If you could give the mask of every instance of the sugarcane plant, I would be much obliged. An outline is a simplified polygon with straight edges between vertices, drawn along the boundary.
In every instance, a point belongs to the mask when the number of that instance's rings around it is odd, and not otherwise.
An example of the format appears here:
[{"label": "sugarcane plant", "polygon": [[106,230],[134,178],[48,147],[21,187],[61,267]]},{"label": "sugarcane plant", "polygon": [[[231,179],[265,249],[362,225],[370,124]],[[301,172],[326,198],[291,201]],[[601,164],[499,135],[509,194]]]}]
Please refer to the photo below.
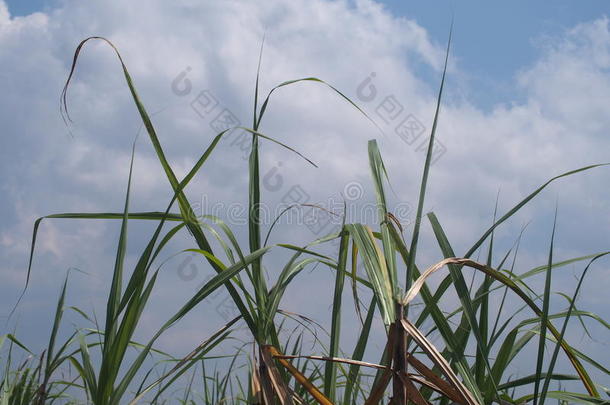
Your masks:
[{"label": "sugarcane plant", "polygon": [[[312,82],[324,84],[368,118],[360,108],[334,87],[315,77],[308,77],[284,82],[272,88],[259,107],[259,86],[260,58],[257,73],[254,100],[254,118],[252,128],[230,128],[219,133],[182,181],[178,180],[166,158],[150,117],[138,95],[128,70],[117,48],[107,38],[91,37],[82,41],[76,49],[68,78],[61,96],[62,115],[67,125],[71,122],[67,101],[67,92],[75,71],[79,57],[84,45],[91,40],[100,40],[111,46],[119,60],[132,97],[160,162],[174,192],[174,196],[164,212],[133,213],[129,211],[129,202],[131,179],[131,167],[126,196],[124,213],[70,213],[49,215],[36,220],[28,273],[29,280],[37,231],[43,218],[80,219],[119,219],[122,223],[112,284],[108,300],[105,329],[99,333],[103,335],[101,368],[96,372],[89,356],[86,343],[81,343],[82,364],[78,365],[93,401],[100,404],[117,403],[123,396],[159,336],[219,287],[224,284],[239,311],[239,316],[177,364],[171,371],[139,391],[132,402],[136,402],[172,374],[181,375],[194,365],[199,358],[226,336],[228,328],[241,318],[246,324],[258,348],[258,357],[254,362],[253,379],[257,380],[260,391],[252,394],[265,403],[271,403],[278,397],[291,403],[294,392],[287,387],[285,375],[277,370],[270,353],[279,353],[281,346],[274,321],[282,297],[290,281],[309,264],[321,261],[332,265],[332,259],[309,251],[312,246],[332,240],[337,235],[328,235],[303,247],[281,244],[277,246],[295,251],[280,273],[275,284],[269,288],[263,274],[262,256],[273,247],[264,245],[261,239],[259,162],[258,147],[260,139],[277,143],[315,166],[313,162],[288,146],[258,131],[272,94],[282,87],[303,82]],[[223,136],[235,129],[242,129],[253,135],[249,163],[249,229],[250,255],[244,253],[231,229],[220,218],[206,215],[197,218],[184,192],[185,188],[208,159]],[[186,250],[202,255],[218,274],[201,288],[179,311],[162,326],[144,348],[121,380],[117,380],[119,369],[143,309],[146,305],[160,269],[152,270],[153,263],[163,248],[182,228],[186,228],[197,244],[197,248]],[[130,277],[127,287],[123,288],[123,266],[127,240],[127,224],[130,219],[159,221],[158,226]],[[204,231],[209,231],[220,245],[230,263],[226,265],[213,253],[212,246]],[[179,222],[165,236],[161,237],[163,227],[166,222]],[[180,210],[179,214],[169,213],[176,200]],[[300,259],[303,254],[312,254],[311,258]],[[135,148],[135,141],[132,151],[132,167]],[[241,277],[242,270],[246,275],[246,282]]]},{"label": "sugarcane plant", "polygon": [[[534,395],[520,398],[544,403],[551,380],[561,380],[564,376],[553,374],[556,358],[561,349],[568,358],[589,396],[571,396],[581,401],[599,399],[600,393],[579,359],[595,364],[570,346],[563,338],[567,323],[574,310],[574,301],[584,277],[592,262],[609,253],[603,252],[574,260],[592,260],[585,269],[572,299],[569,310],[555,317],[564,319],[562,330],[555,328],[549,320],[549,302],[551,270],[564,264],[553,262],[552,241],[547,265],[518,277],[511,272],[502,272],[492,268],[493,231],[551,183],[557,179],[603,165],[592,165],[556,176],[541,186],[494,223],[462,258],[456,257],[435,214],[427,215],[444,258],[421,273],[416,264],[416,256],[423,216],[423,210],[451,42],[450,30],[443,70],[422,177],[411,241],[408,247],[402,235],[403,227],[387,208],[384,186],[387,180],[387,172],[375,140],[369,141],[369,163],[375,189],[380,231],[373,231],[367,224],[344,224],[337,262],[337,272],[329,357],[317,359],[327,361],[324,385],[327,396],[318,403],[330,404],[335,398],[336,362],[350,363],[353,372],[361,366],[377,368],[377,374],[364,404],[375,404],[381,401],[390,381],[392,385],[391,405],[403,405],[410,402],[420,405],[429,403],[432,393],[440,394],[437,400],[470,405],[512,400],[505,392],[507,384],[501,384],[500,379],[510,362],[535,333],[530,331],[514,349],[515,337],[526,324],[537,323],[540,335],[536,375],[509,387],[518,387],[534,382]],[[377,306],[387,332],[387,343],[379,364],[363,364],[359,359],[338,359],[339,324],[343,283],[350,241],[352,245],[352,281],[356,283],[356,262],[360,257],[366,271],[367,283],[359,282],[373,291],[374,297],[370,309]],[[512,291],[535,316],[511,331],[499,350],[499,356],[493,366],[490,361],[491,346],[498,341],[508,321],[496,332],[500,313],[490,334],[488,330],[488,298],[491,291],[501,288]],[[523,279],[546,270],[546,281],[542,309],[529,294]],[[438,302],[450,286],[454,286],[462,307],[448,317],[439,309]],[[419,328],[428,317],[432,319],[446,346],[441,354]],[[484,274],[484,281],[472,300],[463,273],[464,268],[471,268]],[[450,272],[433,295],[424,282],[430,275],[447,266]],[[547,330],[556,344],[548,371],[543,374],[542,363]],[[425,308],[414,323],[408,317],[409,304],[421,293]],[[490,240],[487,264],[481,264],[469,259],[486,240]],[[462,354],[471,335],[476,342],[476,362],[471,367]],[[343,404],[352,403],[355,371],[346,382]],[[462,313],[459,329],[452,330],[447,318]],[[401,260],[406,270],[406,278],[403,289],[399,281],[398,267]],[[431,369],[413,354],[417,348],[433,363]],[[498,266],[501,270],[508,257],[507,253]],[[555,392],[555,398],[569,397]],[[408,373],[408,367],[416,372]]]},{"label": "sugarcane plant", "polygon": [[[211,350],[227,340],[236,322],[244,322],[254,344],[242,401],[263,405],[315,402],[321,404],[383,403],[391,382],[391,405],[442,403],[483,404],[502,401],[544,403],[546,397],[592,404],[601,402],[600,387],[592,381],[582,361],[610,375],[602,365],[570,346],[563,337],[570,317],[589,317],[608,327],[603,319],[575,308],[576,296],[592,263],[609,253],[603,252],[560,262],[553,261],[553,234],[547,264],[517,275],[514,269],[519,243],[497,261],[494,256],[494,231],[555,180],[601,166],[593,165],[564,173],[549,180],[499,218],[485,232],[461,258],[456,255],[435,213],[423,214],[451,42],[450,34],[434,113],[410,242],[404,241],[404,227],[388,208],[385,191],[389,177],[376,141],[368,141],[369,164],[375,190],[379,229],[375,230],[367,224],[343,222],[339,232],[328,234],[304,246],[267,243],[275,221],[262,238],[259,142],[274,142],[315,167],[313,162],[289,146],[261,132],[261,125],[273,93],[284,87],[300,83],[322,83],[374,124],[364,111],[337,89],[315,76],[286,81],[272,88],[259,103],[260,52],[255,85],[252,128],[238,127],[251,135],[248,195],[248,249],[242,249],[230,227],[219,218],[210,215],[196,216],[184,190],[212,155],[221,139],[235,127],[218,133],[184,178],[179,180],[166,157],[162,144],[118,49],[103,37],[90,37],[78,44],[61,98],[62,114],[69,126],[67,95],[82,49],[87,42],[98,39],[111,46],[119,60],[129,91],[174,195],[161,212],[130,212],[130,198],[135,142],[132,151],[123,212],[52,214],[35,221],[27,280],[31,272],[37,232],[43,219],[100,219],[120,221],[121,227],[103,326],[89,331],[79,330],[58,351],[54,350],[66,289],[64,285],[46,361],[33,370],[42,382],[35,390],[26,385],[31,377],[22,373],[11,379],[5,373],[4,390],[18,382],[42,404],[49,398],[53,372],[67,362],[76,369],[89,402],[98,405],[137,403],[150,394],[154,403],[180,378],[197,367]],[[132,339],[164,263],[158,263],[160,254],[178,233],[187,230],[196,246],[185,251],[201,255],[216,273],[161,326],[145,344],[136,344]],[[279,307],[287,288],[306,267],[319,264],[335,273],[331,324],[324,356],[303,353],[301,336],[291,343],[280,340],[278,317],[293,317]],[[173,360],[174,366],[152,382],[145,379],[134,389],[135,381],[150,356],[159,337],[221,287],[225,287],[240,314],[184,356]],[[372,295],[353,351],[348,355],[340,349],[342,304],[346,281],[351,282],[356,312],[360,314],[358,288],[369,290]],[[565,265],[589,260],[566,312],[550,314],[551,272]],[[124,273],[129,221],[156,221],[156,228],[130,274]],[[489,312],[489,295],[502,291],[502,306],[508,293],[515,294],[524,305],[517,312],[528,309],[535,315],[512,327],[513,316],[500,323],[501,306],[493,325]],[[506,380],[505,370],[524,346],[539,335],[536,372],[519,380]],[[427,218],[443,257],[422,272],[416,262],[421,225]],[[388,338],[378,363],[363,362],[374,319],[379,313]],[[274,281],[265,276],[264,260],[270,250],[288,249],[292,254]],[[550,383],[565,380],[579,380],[588,394],[550,391]],[[453,286],[461,306],[447,314],[441,310],[439,302]],[[526,279],[545,272],[545,288],[541,298],[527,287]],[[565,353],[576,374],[553,373],[559,352]],[[473,295],[463,273],[469,267],[485,278]],[[216,376],[218,390],[204,398],[219,398],[226,392],[233,360],[225,377]],[[425,283],[430,275],[446,267],[449,272],[434,291]],[[336,258],[320,253],[317,248],[333,240],[340,241]],[[487,242],[489,246],[485,264],[470,259]],[[555,344],[548,368],[543,370],[546,342]],[[535,392],[515,399],[515,388],[529,388],[533,383]],[[445,347],[439,350],[427,336],[437,331]],[[468,343],[475,341],[474,363],[464,356]],[[139,350],[135,359],[128,364],[126,354],[131,346]],[[418,315],[410,307],[418,297],[424,304]],[[360,262],[365,266],[364,278],[355,273]],[[99,362],[93,361],[89,351],[99,349]],[[423,324],[431,318],[433,330],[424,331]],[[555,319],[565,320],[560,330],[552,324]],[[99,338],[99,344],[86,341],[92,334]],[[450,322],[459,317],[457,329]],[[214,243],[220,247],[220,254],[213,250]],[[171,212],[177,202],[178,213]]]},{"label": "sugarcane plant", "polygon": [[[387,211],[383,183],[387,174],[375,141],[369,142],[369,160],[376,189],[381,231],[376,234],[364,224],[346,224],[341,235],[340,250],[336,265],[328,264],[337,269],[337,279],[335,289],[335,305],[340,305],[340,293],[342,289],[349,238],[353,241],[352,256],[354,264],[359,251],[364,262],[368,278],[367,286],[373,290],[388,333],[388,343],[383,361],[387,364],[385,370],[379,373],[368,401],[374,403],[380,399],[389,380],[393,381],[393,404],[404,404],[408,399],[420,404],[426,401],[413,385],[412,380],[439,393],[456,402],[474,404],[499,399],[498,386],[494,379],[502,368],[492,369],[487,358],[489,352],[484,336],[487,331],[479,325],[475,313],[480,305],[486,312],[488,291],[493,280],[498,281],[506,288],[512,289],[541,319],[541,331],[549,329],[558,343],[555,355],[560,347],[565,350],[590,395],[598,395],[588,375],[567,343],[563,342],[563,333],[559,333],[548,321],[548,288],[546,292],[545,307],[541,310],[515,283],[499,272],[491,268],[491,247],[487,267],[468,259],[489,236],[493,241],[493,229],[510,217],[550,183],[553,179],[534,192],[493,225],[462,259],[455,259],[438,221],[433,213],[428,214],[440,246],[448,258],[429,269],[421,275],[415,264],[415,255],[417,247],[425,194],[451,41],[451,36],[448,43],[444,70],[438,97],[421,186],[417,214],[409,250],[395,228],[400,228],[393,215]],[[470,385],[470,390],[466,387],[425,337],[406,317],[409,302],[422,290],[428,313],[432,312],[433,317],[444,338],[450,340],[455,338],[432,296],[423,283],[428,276],[446,264],[450,268],[450,281],[455,285],[463,307],[462,330],[471,330],[477,342],[477,363],[474,377],[463,359],[455,356],[454,361],[462,372],[464,380]],[[333,363],[343,361],[357,367],[359,359],[339,359],[332,357],[337,353],[339,308],[334,311],[329,358],[318,358],[327,362],[324,384],[325,396],[318,392],[313,395],[319,403],[330,403],[335,394],[336,370]],[[485,273],[485,282],[477,295],[480,299],[473,302],[469,299],[466,284],[460,272],[462,267],[470,267]],[[407,353],[407,334],[432,358],[434,365],[449,382],[444,381],[413,356]],[[396,251],[400,254],[406,266],[406,295],[401,298],[397,272]],[[285,356],[276,352],[275,356],[286,368],[291,367],[285,360],[295,356]],[[412,364],[419,374],[410,376],[406,373],[408,364]],[[459,345],[453,349],[458,349],[465,344],[464,334],[457,332]],[[546,390],[552,375],[552,365],[545,378]],[[595,167],[591,166],[558,176],[558,178]],[[345,403],[349,403],[350,384],[346,390]],[[487,390],[480,390],[476,385],[480,380]],[[447,287],[441,287],[436,295],[442,295]],[[547,275],[554,264],[550,260]],[[381,248],[377,245],[376,238],[381,240]],[[420,276],[410,290],[412,281]],[[537,372],[539,377],[542,373],[539,366]],[[445,351],[452,349],[449,345]],[[570,315],[568,311],[566,322]],[[537,391],[539,378],[536,383]]]}]

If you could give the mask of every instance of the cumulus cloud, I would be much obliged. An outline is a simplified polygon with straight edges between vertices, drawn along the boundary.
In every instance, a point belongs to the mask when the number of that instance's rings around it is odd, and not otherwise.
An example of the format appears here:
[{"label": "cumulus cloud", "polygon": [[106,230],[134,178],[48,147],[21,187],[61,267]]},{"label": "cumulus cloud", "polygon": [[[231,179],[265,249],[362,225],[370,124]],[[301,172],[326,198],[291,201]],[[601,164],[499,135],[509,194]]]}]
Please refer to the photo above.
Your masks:
[{"label": "cumulus cloud", "polygon": [[[33,219],[52,212],[81,211],[121,211],[131,145],[141,126],[115,57],[108,47],[96,41],[85,48],[68,96],[73,124],[68,132],[59,115],[58,99],[76,44],[89,35],[104,35],[117,45],[154,120],[159,136],[177,173],[184,175],[213,137],[212,119],[225,107],[244,125],[250,125],[254,82],[260,43],[266,36],[260,83],[264,93],[283,80],[314,76],[323,78],[355,101],[383,128],[383,136],[366,118],[325,85],[304,82],[274,92],[261,131],[290,145],[320,164],[317,170],[279,146],[267,143],[262,146],[262,174],[279,167],[282,186],[263,190],[263,200],[271,205],[280,204],[291,188],[298,185],[314,203],[340,194],[348,183],[362,184],[363,201],[373,201],[373,190],[369,180],[366,141],[378,137],[393,188],[392,203],[405,202],[415,206],[424,156],[422,144],[430,130],[439,83],[417,75],[423,70],[440,79],[445,45],[430,38],[426,30],[413,19],[394,17],[381,5],[371,1],[270,1],[259,3],[233,0],[220,2],[187,1],[177,5],[161,1],[133,2],[63,2],[47,14],[37,13],[24,17],[10,17],[6,4],[0,0],[0,78],[4,95],[0,98],[2,191],[0,245],[3,272],[2,301],[7,308],[23,280]],[[459,87],[460,66],[452,62],[438,130],[443,153],[433,167],[426,207],[437,212],[461,253],[489,226],[497,189],[501,189],[500,211],[507,209],[550,176],[590,163],[608,161],[610,34],[607,17],[580,25],[541,44],[538,61],[516,73],[510,83],[526,96],[481,110],[452,90]],[[533,220],[532,239],[523,254],[525,266],[543,263],[555,198],[559,198],[565,232],[564,257],[608,249],[608,172],[602,169],[556,186],[499,233],[508,247],[524,222]],[[42,285],[27,299],[45,301],[67,267],[83,267],[100,280],[76,282],[82,291],[92,292],[104,285],[112,264],[116,225],[47,222],[42,227],[34,280]],[[220,144],[219,149],[188,191],[194,202],[247,202],[247,163],[235,135]],[[133,210],[163,209],[172,195],[144,132],[139,137],[135,164]],[[303,244],[316,236],[307,228],[279,227],[275,238]],[[193,106],[205,94],[219,103],[213,114],[196,112]],[[178,298],[172,289],[182,288],[171,269],[167,277],[168,290],[158,292],[165,301]],[[424,245],[422,266],[440,257],[432,241]],[[146,237],[146,227],[136,228],[133,255]],[[600,270],[593,294],[609,287]],[[403,121],[417,129],[399,136],[395,128]],[[298,306],[307,299],[297,292],[285,306]],[[327,303],[323,298],[312,314],[325,317]],[[166,308],[147,316],[151,325],[164,316]],[[183,335],[185,344],[197,340],[187,335],[195,326],[194,320]],[[312,286],[321,279],[304,276],[306,285]],[[604,311],[599,302],[588,300],[593,309]],[[246,241],[244,226],[237,228],[238,236]],[[454,43],[455,52],[467,44]],[[404,220],[413,220],[413,211]]]}]

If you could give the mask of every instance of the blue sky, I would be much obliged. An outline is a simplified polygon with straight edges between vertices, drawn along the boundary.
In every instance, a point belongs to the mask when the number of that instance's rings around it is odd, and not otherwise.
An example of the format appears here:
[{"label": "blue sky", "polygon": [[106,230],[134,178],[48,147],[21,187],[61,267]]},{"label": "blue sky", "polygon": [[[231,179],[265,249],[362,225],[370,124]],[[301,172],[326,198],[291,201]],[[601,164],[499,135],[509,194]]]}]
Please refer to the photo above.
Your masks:
[{"label": "blue sky", "polygon": [[[454,39],[438,135],[442,154],[432,170],[426,208],[438,214],[458,252],[463,253],[491,223],[495,198],[500,189],[499,212],[507,210],[550,177],[584,165],[609,161],[610,37],[607,2],[533,2],[433,1],[429,2],[290,0],[208,2],[191,0],[179,5],[159,0],[146,2],[0,1],[0,87],[0,119],[4,127],[0,138],[1,202],[0,236],[1,306],[10,309],[22,287],[34,219],[54,212],[121,211],[131,143],[141,126],[113,55],[98,43],[86,48],[69,95],[73,123],[70,136],[58,112],[58,98],[78,40],[95,34],[109,37],[120,49],[148,109],[157,113],[154,122],[176,172],[184,175],[199,152],[212,139],[214,120],[192,106],[205,93],[243,122],[249,124],[253,81],[260,38],[267,33],[261,86],[265,89],[290,78],[320,76],[358,102],[382,126],[385,136],[321,86],[301,86],[275,93],[263,129],[317,161],[317,172],[274,145],[262,145],[262,173],[281,182],[264,189],[263,199],[271,208],[279,205],[296,186],[313,202],[335,202],[342,191],[351,190],[360,196],[352,201],[360,209],[373,201],[366,154],[366,140],[376,136],[388,168],[394,193],[388,198],[408,230],[411,225],[423,156],[419,137],[412,142],[394,132],[396,122],[382,117],[382,103],[391,99],[401,110],[398,120],[410,119],[429,132],[451,16],[455,15]],[[7,329],[15,328],[31,347],[44,345],[53,302],[67,269],[76,267],[89,275],[73,273],[69,303],[102,313],[118,228],[113,224],[48,220],[41,227],[30,290]],[[523,225],[529,223],[518,261],[520,272],[546,262],[555,203],[559,206],[556,254],[560,260],[610,249],[610,171],[598,169],[555,183],[497,232],[497,258],[510,248]],[[218,207],[223,218],[231,221],[240,240],[248,240],[242,218],[232,217],[226,202],[242,204],[247,201],[244,152],[235,138],[220,144],[218,154],[188,190],[202,212]],[[134,210],[162,210],[171,194],[147,139],[140,135],[136,156],[133,204]],[[172,305],[203,281],[208,270],[199,262],[195,280],[181,279],[181,260],[170,261],[140,333],[143,338],[171,311]],[[284,303],[287,309],[303,308],[309,301],[311,289],[320,293],[309,315],[325,323],[330,299],[321,286],[331,285],[330,275],[312,269]],[[164,349],[184,352],[204,334],[198,317],[206,316],[211,326],[222,322],[222,315],[201,309],[161,341]],[[610,317],[605,295],[610,287],[610,267],[600,261],[578,302],[586,309]],[[575,326],[569,337],[601,359],[607,352],[608,330],[590,324],[596,340],[591,341]],[[317,236],[307,226],[278,225],[271,240],[302,244]],[[425,225],[420,259],[422,268],[440,259],[433,235]],[[574,265],[557,273],[554,289],[570,293],[583,266]],[[132,265],[151,228],[134,223],[128,261]],[[191,246],[187,235],[168,248],[168,256]],[[270,268],[282,264],[282,254],[270,258]],[[183,85],[180,76],[189,79],[189,91],[175,91]],[[374,88],[376,96],[368,100],[361,90]],[[558,297],[555,309],[565,307]],[[528,358],[518,364],[527,370]],[[610,385],[607,375],[600,382]]]},{"label": "blue sky", "polygon": [[519,97],[514,88],[508,84],[517,72],[525,66],[532,63],[539,54],[539,48],[545,37],[552,37],[577,24],[594,19],[609,12],[610,5],[603,0],[579,2],[567,1],[537,2],[522,0],[507,2],[473,1],[429,1],[423,2],[411,1],[392,0],[382,2],[396,15],[414,18],[438,41],[445,40],[453,9],[456,31],[453,52],[460,60],[461,67],[473,82],[472,99],[482,108],[513,98]]}]

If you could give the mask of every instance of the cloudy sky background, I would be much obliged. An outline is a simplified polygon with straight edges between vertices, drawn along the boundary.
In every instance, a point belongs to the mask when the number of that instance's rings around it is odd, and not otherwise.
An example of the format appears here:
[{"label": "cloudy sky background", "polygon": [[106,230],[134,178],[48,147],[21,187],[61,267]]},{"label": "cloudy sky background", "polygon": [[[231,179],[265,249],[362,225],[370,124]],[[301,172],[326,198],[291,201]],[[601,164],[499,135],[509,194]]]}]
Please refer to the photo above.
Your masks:
[{"label": "cloudy sky background", "polygon": [[[323,85],[312,83],[295,85],[275,92],[260,130],[292,146],[319,164],[317,169],[277,145],[262,145],[261,170],[275,186],[263,188],[263,201],[275,208],[295,186],[306,193],[309,202],[336,201],[350,187],[360,198],[350,201],[356,208],[374,200],[367,159],[367,140],[377,138],[392,181],[391,206],[402,210],[406,227],[413,218],[424,155],[418,148],[431,127],[451,15],[455,14],[454,41],[437,135],[445,150],[433,166],[425,209],[436,212],[458,254],[464,253],[491,223],[496,194],[500,191],[499,212],[505,212],[546,180],[565,171],[594,163],[609,162],[610,29],[603,1],[576,3],[562,1],[536,6],[522,0],[504,8],[481,2],[454,2],[354,1],[187,1],[176,3],[156,2],[0,1],[1,164],[0,237],[2,317],[6,318],[24,284],[33,223],[37,217],[56,212],[122,211],[131,145],[141,125],[115,56],[108,47],[96,41],[84,49],[68,98],[73,124],[67,129],[59,115],[59,97],[78,41],[93,34],[108,37],[120,49],[175,170],[183,176],[213,138],[212,120],[224,107],[245,125],[250,125],[254,82],[260,41],[266,35],[261,82],[263,93],[284,80],[312,76],[323,78],[355,101],[383,128],[384,136],[356,110]],[[39,351],[45,344],[58,291],[68,268],[78,268],[88,275],[72,273],[68,303],[102,315],[120,223],[48,220],[41,225],[30,289],[4,331],[15,329],[24,342]],[[557,181],[498,232],[497,257],[502,257],[516,239],[522,226],[529,222],[516,263],[518,273],[546,262],[555,206],[559,205],[555,255],[558,260],[609,250],[610,169],[602,168]],[[234,135],[223,143],[188,189],[189,197],[204,212],[222,202],[219,215],[232,221],[236,233],[247,244],[245,216],[229,216],[226,203],[247,203],[247,161]],[[212,271],[197,259],[193,261],[197,270],[191,281],[180,276],[181,256],[167,264],[137,336],[144,340]],[[132,191],[132,211],[163,210],[171,197],[170,188],[145,133],[138,139]],[[332,273],[320,267],[306,273],[285,299],[281,307],[308,315],[328,326]],[[165,335],[161,348],[182,354],[223,323],[221,295]],[[607,261],[596,264],[585,284],[577,306],[609,318],[610,269]],[[574,321],[568,333],[574,344],[600,360],[606,359],[610,332],[591,323],[592,342]],[[317,236],[308,227],[279,224],[270,241],[305,244]],[[129,264],[133,264],[151,232],[150,224],[130,224]],[[393,132],[397,122],[411,115],[427,129],[410,145]],[[582,264],[560,269],[553,280],[553,290],[572,292]],[[425,221],[420,266],[428,266],[442,258]],[[390,97],[403,107],[400,116],[387,124],[379,114],[379,105]],[[201,116],[191,106],[204,92],[219,101],[215,111]],[[186,236],[169,247],[165,257],[193,245]],[[266,262],[271,275],[281,263],[285,254],[278,250]],[[566,302],[556,296],[554,309],[565,308]],[[347,351],[355,338],[347,334],[344,338]],[[610,385],[609,377],[596,374],[601,384]],[[533,370],[527,359],[518,364],[525,370]],[[354,221],[365,220],[354,210]]]}]

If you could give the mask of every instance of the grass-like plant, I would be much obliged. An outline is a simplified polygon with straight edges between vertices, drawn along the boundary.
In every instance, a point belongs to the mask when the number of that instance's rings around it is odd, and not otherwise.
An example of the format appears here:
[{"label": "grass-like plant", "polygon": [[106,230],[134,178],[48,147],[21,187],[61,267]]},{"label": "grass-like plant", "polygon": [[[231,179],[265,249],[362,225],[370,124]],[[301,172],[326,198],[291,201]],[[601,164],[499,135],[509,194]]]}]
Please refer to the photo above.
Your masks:
[{"label": "grass-like plant", "polygon": [[[602,318],[575,308],[576,297],[592,263],[610,252],[603,252],[558,262],[553,259],[554,228],[546,264],[522,273],[514,270],[519,243],[498,258],[493,244],[494,231],[555,180],[601,166],[593,165],[555,176],[497,219],[463,255],[456,255],[435,213],[423,213],[450,46],[450,37],[421,181],[416,217],[408,244],[402,226],[387,208],[385,190],[389,179],[376,141],[368,143],[369,161],[378,207],[378,225],[343,222],[341,229],[303,246],[284,244],[267,246],[260,219],[259,142],[273,142],[313,164],[298,151],[259,131],[274,91],[298,83],[321,83],[370,119],[355,103],[329,84],[315,77],[287,81],[275,86],[260,103],[259,96],[260,57],[255,87],[252,128],[240,128],[252,135],[249,163],[248,249],[240,245],[230,226],[215,216],[196,216],[184,191],[211,156],[227,130],[217,134],[185,177],[179,180],[166,157],[159,137],[117,48],[103,37],[90,37],[78,44],[62,97],[62,114],[69,123],[67,92],[84,45],[91,40],[102,40],[114,49],[119,60],[128,88],[174,195],[160,212],[130,212],[130,205],[134,144],[123,212],[111,213],[69,213],[49,215],[35,221],[28,275],[29,280],[38,228],[43,219],[102,219],[120,221],[121,227],[103,327],[77,330],[58,350],[55,342],[61,322],[67,283],[62,288],[47,354],[14,369],[9,360],[3,377],[0,403],[46,403],[65,396],[68,389],[82,393],[94,405],[133,403],[145,400],[157,403],[191,372],[181,403],[194,403],[198,385],[202,403],[226,403],[230,391],[233,403],[280,404],[310,403],[329,404],[398,404],[459,403],[463,404],[543,402],[548,398],[581,403],[603,403],[600,392],[604,390],[593,382],[584,364],[610,374],[606,367],[570,345],[564,338],[569,319],[588,317],[609,328]],[[186,231],[193,239],[192,251],[203,257],[216,274],[189,299],[144,344],[132,341],[163,265],[159,255],[177,234]],[[295,317],[279,309],[285,291],[303,269],[316,264],[335,273],[332,312],[327,341],[317,340],[322,355],[304,352],[302,329],[293,340],[281,341],[279,332],[286,317]],[[174,365],[153,382],[144,368],[158,338],[219,288],[226,288],[240,315],[221,327],[183,358],[164,357]],[[566,311],[550,313],[552,272],[561,266],[588,261]],[[237,349],[224,371],[206,372],[206,358],[217,345],[228,344],[233,326],[240,321],[246,325],[255,348],[254,356],[242,355],[248,350]],[[349,352],[341,348],[342,314],[353,310],[342,305],[349,282],[358,313],[363,289],[370,291],[371,302],[366,309],[355,347]],[[129,221],[153,221],[158,224],[131,272],[125,269]],[[423,271],[416,265],[421,226],[424,221],[429,222],[442,256]],[[538,337],[536,365],[530,374],[514,378],[506,373],[523,348]],[[388,340],[378,363],[364,362],[376,314],[380,315]],[[293,253],[274,280],[265,275],[265,257],[271,250],[286,249]],[[551,389],[551,384],[577,379],[583,387],[583,394]],[[440,301],[452,291],[458,295],[460,305],[448,314],[441,309]],[[540,295],[527,287],[528,278],[545,273],[545,289]],[[77,371],[76,380],[68,382],[55,379],[56,370],[69,365]],[[448,274],[434,290],[425,282],[431,274],[447,267]],[[316,248],[337,238],[340,244],[336,257],[323,254]],[[566,356],[573,371],[567,374],[554,371],[558,355]],[[467,268],[483,274],[481,283],[468,286],[464,274]],[[488,243],[486,263],[473,262],[472,255]],[[490,314],[490,296],[502,297],[498,314]],[[248,371],[236,370],[238,356],[248,357]],[[427,336],[438,332],[444,345],[437,349]],[[417,297],[425,304],[418,313],[409,307]],[[505,305],[508,297],[516,297],[523,306]],[[356,274],[359,261],[364,265],[365,277]],[[126,355],[131,346],[139,351],[133,359]],[[199,366],[202,374],[201,385],[194,377]],[[518,316],[527,309],[532,316],[523,320]],[[22,344],[11,334],[11,345]],[[550,357],[546,347],[550,342],[552,349]],[[473,357],[463,356],[473,348]],[[562,319],[561,329],[553,324]],[[430,320],[433,328],[423,328]]]}]

